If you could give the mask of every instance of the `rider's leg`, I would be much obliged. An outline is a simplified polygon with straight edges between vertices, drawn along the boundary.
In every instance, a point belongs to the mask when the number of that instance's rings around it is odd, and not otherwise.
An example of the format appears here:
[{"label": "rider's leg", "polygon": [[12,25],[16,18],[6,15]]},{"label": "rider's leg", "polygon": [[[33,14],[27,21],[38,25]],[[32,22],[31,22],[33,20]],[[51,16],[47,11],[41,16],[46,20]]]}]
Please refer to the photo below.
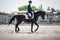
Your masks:
[{"label": "rider's leg", "polygon": [[31,19],[31,13],[28,14],[29,19]]}]

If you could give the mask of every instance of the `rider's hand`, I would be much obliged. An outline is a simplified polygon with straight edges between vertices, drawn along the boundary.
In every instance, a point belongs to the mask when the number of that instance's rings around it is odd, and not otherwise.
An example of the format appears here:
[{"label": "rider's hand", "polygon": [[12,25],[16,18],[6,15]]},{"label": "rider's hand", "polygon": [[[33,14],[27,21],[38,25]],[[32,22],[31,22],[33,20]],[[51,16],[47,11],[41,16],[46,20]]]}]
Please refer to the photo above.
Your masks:
[{"label": "rider's hand", "polygon": [[35,13],[34,9],[33,12]]}]

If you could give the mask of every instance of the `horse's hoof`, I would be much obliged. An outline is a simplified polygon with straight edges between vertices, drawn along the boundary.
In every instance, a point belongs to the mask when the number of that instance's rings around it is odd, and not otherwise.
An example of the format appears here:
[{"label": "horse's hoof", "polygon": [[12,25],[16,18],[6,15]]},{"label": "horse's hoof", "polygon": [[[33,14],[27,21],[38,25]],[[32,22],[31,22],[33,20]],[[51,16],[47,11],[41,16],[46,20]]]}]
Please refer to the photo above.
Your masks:
[{"label": "horse's hoof", "polygon": [[36,29],[35,32],[37,31]]},{"label": "horse's hoof", "polygon": [[30,32],[35,33],[33,31]]},{"label": "horse's hoof", "polygon": [[34,33],[32,30],[30,31],[33,33]]},{"label": "horse's hoof", "polygon": [[14,31],[17,33],[19,33],[19,31]]},{"label": "horse's hoof", "polygon": [[20,32],[16,31],[14,32],[18,33]]}]

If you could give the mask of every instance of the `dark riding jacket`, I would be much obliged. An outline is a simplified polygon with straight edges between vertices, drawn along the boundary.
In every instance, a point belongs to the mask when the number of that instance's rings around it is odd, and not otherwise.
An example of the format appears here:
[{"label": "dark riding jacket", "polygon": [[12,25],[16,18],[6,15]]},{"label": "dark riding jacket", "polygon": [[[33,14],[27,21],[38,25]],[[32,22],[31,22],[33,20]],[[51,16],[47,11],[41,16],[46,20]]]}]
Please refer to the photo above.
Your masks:
[{"label": "dark riding jacket", "polygon": [[28,13],[31,13],[32,15],[32,10],[34,12],[31,7],[32,6],[28,5]]},{"label": "dark riding jacket", "polygon": [[32,13],[32,9],[30,5],[28,5],[28,13]]}]

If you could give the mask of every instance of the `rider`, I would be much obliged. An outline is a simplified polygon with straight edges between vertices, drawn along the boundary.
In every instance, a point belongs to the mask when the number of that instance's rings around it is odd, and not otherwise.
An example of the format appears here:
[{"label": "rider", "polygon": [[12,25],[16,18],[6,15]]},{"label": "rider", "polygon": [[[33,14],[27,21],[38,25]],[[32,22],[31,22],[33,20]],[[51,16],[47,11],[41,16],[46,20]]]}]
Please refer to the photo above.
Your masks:
[{"label": "rider", "polygon": [[33,16],[32,10],[34,12],[31,7],[31,5],[32,1],[29,1],[28,9],[28,13],[27,13],[30,20],[32,18]]}]

